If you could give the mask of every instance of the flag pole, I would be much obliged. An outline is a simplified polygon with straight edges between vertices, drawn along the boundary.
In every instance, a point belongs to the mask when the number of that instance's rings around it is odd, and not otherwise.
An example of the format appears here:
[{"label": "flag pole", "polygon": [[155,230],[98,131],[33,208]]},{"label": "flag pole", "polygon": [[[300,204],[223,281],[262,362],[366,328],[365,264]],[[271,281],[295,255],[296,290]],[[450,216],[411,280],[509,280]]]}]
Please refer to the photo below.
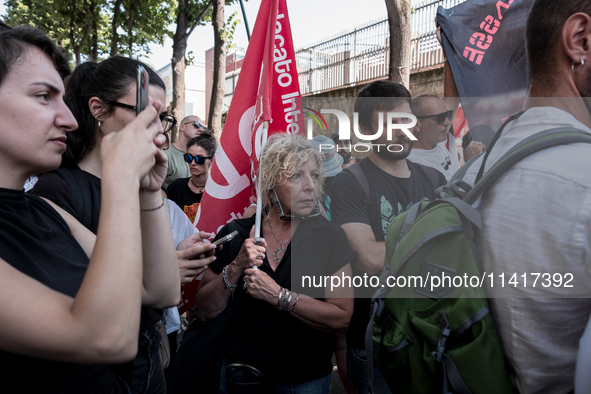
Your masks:
[{"label": "flag pole", "polygon": [[[259,175],[257,178],[257,201],[255,223],[255,237],[260,237],[261,232],[262,210],[262,199],[261,188],[260,165],[259,161]],[[261,149],[261,155],[267,141],[268,129],[268,120],[263,123],[263,129]]]}]

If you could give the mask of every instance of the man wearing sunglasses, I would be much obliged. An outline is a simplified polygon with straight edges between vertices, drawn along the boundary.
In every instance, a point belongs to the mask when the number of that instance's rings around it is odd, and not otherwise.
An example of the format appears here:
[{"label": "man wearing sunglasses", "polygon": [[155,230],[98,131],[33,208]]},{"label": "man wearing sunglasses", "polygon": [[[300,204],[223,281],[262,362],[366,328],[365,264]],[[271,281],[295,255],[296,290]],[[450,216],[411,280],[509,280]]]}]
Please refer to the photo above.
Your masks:
[{"label": "man wearing sunglasses", "polygon": [[[414,136],[418,139],[413,143],[413,148],[408,158],[412,162],[434,168],[441,172],[447,180],[459,169],[459,163],[455,147],[455,141],[453,136],[449,136],[449,130],[453,117],[453,111],[447,109],[445,102],[437,96],[432,94],[426,94],[413,98],[411,108],[413,113],[417,119],[417,124],[414,129]],[[445,145],[449,138],[450,140],[450,150]]]},{"label": "man wearing sunglasses", "polygon": [[175,180],[181,178],[187,178],[191,176],[189,169],[183,157],[186,152],[186,146],[189,140],[198,136],[206,129],[201,118],[195,115],[191,115],[184,118],[181,122],[179,128],[179,137],[165,152],[169,160],[168,165],[167,176],[163,185],[167,187]]}]

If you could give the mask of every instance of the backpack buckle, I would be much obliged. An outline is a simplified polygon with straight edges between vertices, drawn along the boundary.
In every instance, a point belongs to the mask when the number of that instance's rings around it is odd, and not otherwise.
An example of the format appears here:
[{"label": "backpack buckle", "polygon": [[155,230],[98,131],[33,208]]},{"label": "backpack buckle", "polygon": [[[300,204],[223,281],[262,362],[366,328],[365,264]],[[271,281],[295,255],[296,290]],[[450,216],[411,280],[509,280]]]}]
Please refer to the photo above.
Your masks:
[{"label": "backpack buckle", "polygon": [[436,350],[435,359],[437,362],[441,362],[442,358],[444,352],[451,332],[451,328],[448,320],[445,314],[443,312],[439,317],[440,321],[444,327],[440,335],[436,346]]}]

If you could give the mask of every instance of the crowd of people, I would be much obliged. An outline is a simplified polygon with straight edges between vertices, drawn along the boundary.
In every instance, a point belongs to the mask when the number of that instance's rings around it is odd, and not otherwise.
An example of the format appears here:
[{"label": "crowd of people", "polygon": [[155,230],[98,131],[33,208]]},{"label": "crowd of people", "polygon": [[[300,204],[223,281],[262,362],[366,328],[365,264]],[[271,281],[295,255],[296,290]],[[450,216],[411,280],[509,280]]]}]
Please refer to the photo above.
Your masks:
[{"label": "crowd of people", "polygon": [[[179,138],[170,144],[167,135],[178,122],[166,109],[165,83],[150,67],[136,60],[115,56],[102,61],[82,63],[72,73],[66,59],[52,40],[35,28],[0,26],[0,201],[0,358],[5,369],[5,386],[14,392],[66,393],[183,393],[187,392],[330,393],[334,357],[343,386],[348,393],[395,393],[378,368],[368,368],[366,330],[371,327],[370,299],[375,289],[340,284],[303,290],[294,287],[294,278],[302,272],[317,277],[347,277],[379,276],[384,267],[388,229],[393,220],[420,201],[437,199],[435,190],[454,178],[462,161],[448,143],[454,109],[434,93],[413,97],[404,85],[384,80],[370,82],[359,91],[355,104],[361,134],[372,136],[387,125],[380,112],[413,113],[417,121],[412,138],[402,129],[394,129],[391,140],[383,132],[366,158],[352,157],[351,143],[336,135],[315,137],[312,141],[285,133],[273,134],[262,149],[258,174],[262,204],[261,214],[251,213],[224,226],[214,238],[193,226],[216,152],[216,140],[195,114],[179,121]],[[515,298],[490,298],[491,313],[518,393],[562,393],[590,391],[591,298],[585,291],[591,270],[591,181],[583,169],[589,165],[588,144],[577,143],[548,148],[514,165],[477,203],[484,224],[476,236],[482,267],[489,272],[546,272],[558,265],[575,276],[578,298],[534,298],[526,287],[514,289]],[[535,0],[528,19],[526,37],[530,85],[524,111],[508,120],[499,134],[485,125],[472,128],[462,143],[466,168],[463,187],[471,187],[508,150],[539,131],[564,126],[591,134],[591,6],[587,0]],[[200,285],[185,328],[177,308],[183,286],[200,276]],[[136,116],[136,78],[139,65],[149,73],[149,105]],[[31,191],[23,191],[31,176],[39,177]],[[403,148],[396,151],[378,148],[390,144]],[[260,223],[260,236],[255,236],[255,223]]]}]

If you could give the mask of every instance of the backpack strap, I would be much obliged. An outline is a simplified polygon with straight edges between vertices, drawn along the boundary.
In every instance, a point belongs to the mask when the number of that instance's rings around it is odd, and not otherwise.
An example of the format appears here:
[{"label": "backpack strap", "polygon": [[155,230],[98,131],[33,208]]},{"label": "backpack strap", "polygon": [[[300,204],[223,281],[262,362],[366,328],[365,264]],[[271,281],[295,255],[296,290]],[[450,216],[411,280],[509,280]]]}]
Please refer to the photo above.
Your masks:
[{"label": "backpack strap", "polygon": [[469,168],[473,165],[476,160],[481,157],[485,153],[481,153],[474,157],[463,165],[449,180],[445,185],[441,186],[435,190],[435,193],[438,198],[446,198],[452,196],[454,196],[464,200],[466,194],[470,191],[472,187],[463,180],[463,179]]},{"label": "backpack strap", "polygon": [[436,190],[436,195],[444,198],[453,195],[462,199],[464,199],[467,193],[471,190],[471,186],[462,180],[468,170],[480,156],[484,155],[483,161],[476,178],[475,184],[482,177],[486,161],[492,149],[502,134],[503,131],[508,124],[517,119],[525,112],[521,111],[509,117],[501,126],[493,138],[486,151],[474,157],[463,165],[450,179],[447,184],[441,187]]},{"label": "backpack strap", "polygon": [[368,387],[368,394],[373,394],[373,322],[376,316],[380,317],[385,311],[385,304],[380,298],[376,298],[372,300],[370,319],[369,323],[366,329],[365,336],[365,341],[366,359],[367,365]]},{"label": "backpack strap", "polygon": [[413,163],[418,165],[423,171],[429,180],[432,186],[433,190],[434,190],[439,187],[439,171],[432,167],[416,163]]},{"label": "backpack strap", "polygon": [[443,394],[448,394],[452,392],[448,388],[448,383],[453,388],[453,392],[459,394],[472,394],[472,393],[464,381],[455,364],[451,358],[447,355],[443,353],[441,362],[443,367],[444,379],[443,390]]},{"label": "backpack strap", "polygon": [[511,116],[506,120],[495,134],[484,155],[483,161],[478,173],[476,179],[475,183],[479,181],[483,174],[484,168],[485,168],[485,164],[492,149],[498,140],[501,136],[506,126],[513,121],[517,119],[522,115],[523,115],[524,111],[521,111]]},{"label": "backpack strap", "polygon": [[90,185],[87,179],[79,168],[61,167],[56,169],[56,173],[60,175],[68,185],[71,191],[76,210],[76,219],[87,228],[91,229],[92,208],[90,204],[92,200],[91,196]]},{"label": "backpack strap", "polygon": [[372,205],[371,195],[370,188],[366,175],[362,167],[358,163],[354,163],[346,168],[344,171],[346,171],[353,175],[361,187],[364,196],[363,203],[363,209],[368,213]]},{"label": "backpack strap", "polygon": [[[465,198],[466,202],[471,205],[493,184],[508,170],[515,164],[530,155],[544,149],[559,145],[575,143],[581,142],[586,143],[591,143],[591,135],[583,131],[577,129],[566,127],[560,127],[547,130],[537,133],[525,139],[505,153],[480,180],[477,180],[474,186],[468,193]],[[479,173],[484,171],[484,159]]]}]

